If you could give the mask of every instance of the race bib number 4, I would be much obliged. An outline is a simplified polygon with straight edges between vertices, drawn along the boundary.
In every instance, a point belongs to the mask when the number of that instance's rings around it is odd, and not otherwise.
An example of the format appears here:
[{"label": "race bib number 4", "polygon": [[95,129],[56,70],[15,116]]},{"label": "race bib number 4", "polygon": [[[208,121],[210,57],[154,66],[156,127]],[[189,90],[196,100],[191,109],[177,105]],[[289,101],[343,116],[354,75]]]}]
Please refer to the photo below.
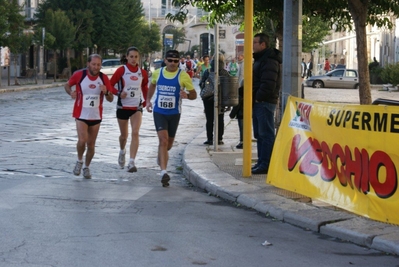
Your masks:
[{"label": "race bib number 4", "polygon": [[83,100],[83,107],[86,108],[98,108],[100,103],[100,96],[98,95],[84,95]]},{"label": "race bib number 4", "polygon": [[158,103],[157,103],[159,108],[166,109],[174,109],[175,107],[176,100],[175,96],[160,96],[158,99]]}]

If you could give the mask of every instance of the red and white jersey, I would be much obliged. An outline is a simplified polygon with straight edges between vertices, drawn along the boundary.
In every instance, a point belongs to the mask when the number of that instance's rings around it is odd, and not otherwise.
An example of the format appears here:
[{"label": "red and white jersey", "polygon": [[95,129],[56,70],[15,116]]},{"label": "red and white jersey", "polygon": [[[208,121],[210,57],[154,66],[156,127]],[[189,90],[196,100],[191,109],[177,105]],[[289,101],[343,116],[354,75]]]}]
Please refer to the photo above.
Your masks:
[{"label": "red and white jersey", "polygon": [[100,85],[106,85],[108,84],[107,88],[111,87],[107,76],[101,73],[97,76],[92,76],[88,74],[86,69],[79,71],[75,72],[69,80],[68,83],[71,87],[72,86],[76,85],[76,90],[77,96],[75,100],[73,111],[73,117],[75,118],[87,120],[102,120],[103,103],[104,95],[100,89]]},{"label": "red and white jersey", "polygon": [[[114,74],[111,79],[111,87],[118,83],[118,91],[119,89],[117,104],[117,109],[130,109],[134,110],[145,107],[145,99],[147,95],[148,89],[148,75],[146,71],[137,66],[125,65],[118,68]],[[126,91],[127,95],[126,98],[122,99],[119,94]]]}]

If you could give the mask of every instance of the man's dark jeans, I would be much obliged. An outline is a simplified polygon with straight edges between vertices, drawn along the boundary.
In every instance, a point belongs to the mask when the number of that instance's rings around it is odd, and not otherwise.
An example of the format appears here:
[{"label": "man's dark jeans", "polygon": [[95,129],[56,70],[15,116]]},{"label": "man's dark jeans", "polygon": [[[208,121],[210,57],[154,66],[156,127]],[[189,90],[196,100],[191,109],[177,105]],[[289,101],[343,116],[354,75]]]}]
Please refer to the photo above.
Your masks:
[{"label": "man's dark jeans", "polygon": [[257,102],[253,104],[253,124],[254,136],[257,140],[257,146],[258,160],[257,165],[259,169],[264,170],[268,170],[275,138],[275,134],[274,115],[276,107],[276,104],[272,104],[267,102]]}]

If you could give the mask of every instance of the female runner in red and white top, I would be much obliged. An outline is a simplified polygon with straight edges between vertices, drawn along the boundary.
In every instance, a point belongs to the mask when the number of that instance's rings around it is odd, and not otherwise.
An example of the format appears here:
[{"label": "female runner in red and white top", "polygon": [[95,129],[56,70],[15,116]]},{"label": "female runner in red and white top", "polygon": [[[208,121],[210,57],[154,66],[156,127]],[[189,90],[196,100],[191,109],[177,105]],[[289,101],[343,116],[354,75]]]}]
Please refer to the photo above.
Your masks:
[{"label": "female runner in red and white top", "polygon": [[124,168],[126,151],[125,147],[127,142],[129,129],[129,121],[131,128],[130,159],[127,168],[127,172],[136,172],[135,160],[139,145],[139,130],[141,126],[142,118],[142,111],[146,104],[145,99],[148,89],[148,76],[147,71],[139,67],[140,59],[140,55],[139,50],[135,47],[128,47],[126,54],[126,62],[121,62],[125,64],[125,65],[118,68],[113,75],[111,79],[111,87],[118,83],[118,97],[116,114],[120,130],[119,142],[120,146],[120,151],[118,159],[118,163],[122,169]]},{"label": "female runner in red and white top", "polygon": [[[73,111],[73,117],[75,118],[78,137],[77,150],[78,159],[73,172],[76,175],[80,175],[83,163],[83,155],[87,147],[85,162],[85,165],[83,169],[83,176],[89,180],[91,177],[89,166],[95,153],[95,144],[102,119],[103,104],[104,94],[108,102],[113,102],[113,95],[108,92],[117,93],[117,90],[111,86],[108,77],[100,72],[102,61],[101,55],[93,54],[88,57],[87,68],[75,72],[64,86],[65,90],[75,101]],[[72,90],[72,86],[76,86],[76,90]]]}]

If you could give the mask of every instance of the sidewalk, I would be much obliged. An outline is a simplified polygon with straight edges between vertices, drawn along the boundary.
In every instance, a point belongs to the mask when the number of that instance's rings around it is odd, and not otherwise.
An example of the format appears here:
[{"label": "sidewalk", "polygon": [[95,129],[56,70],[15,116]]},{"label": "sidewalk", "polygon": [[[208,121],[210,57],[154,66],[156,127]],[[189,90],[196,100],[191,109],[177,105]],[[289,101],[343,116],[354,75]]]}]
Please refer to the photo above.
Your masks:
[{"label": "sidewalk", "polygon": [[[389,253],[399,255],[399,227],[371,220],[351,213],[322,202],[285,190],[266,184],[266,175],[253,175],[249,178],[242,178],[242,150],[234,148],[239,141],[237,121],[225,118],[225,126],[224,145],[218,147],[218,151],[214,151],[214,146],[208,147],[202,144],[206,137],[205,132],[199,134],[195,140],[186,147],[183,160],[184,173],[188,180],[194,185],[205,190],[211,194],[256,210],[263,214],[296,226],[323,234],[359,245]],[[333,94],[332,91],[309,88],[305,90],[306,99],[319,100],[320,94],[315,94],[321,92],[323,98],[327,96],[330,101],[342,102],[342,98],[348,103],[359,103],[358,90],[343,90],[345,96]],[[380,98],[399,100],[399,93],[386,92],[372,89],[373,100]],[[252,144],[252,159],[256,158],[256,143]]]},{"label": "sidewalk", "polygon": [[0,93],[11,92],[15,92],[29,90],[34,90],[48,88],[63,86],[66,82],[66,80],[64,80],[58,79],[57,82],[54,82],[53,79],[46,79],[43,81],[42,79],[38,79],[36,84],[34,79],[31,79],[27,80],[23,79],[19,80],[20,85],[15,85],[14,77],[12,77],[10,81],[10,85],[8,85],[8,81],[7,78],[3,77],[2,76],[0,88]]},{"label": "sidewalk", "polygon": [[[186,146],[183,158],[183,167],[186,178],[195,186],[205,190],[211,194],[256,210],[263,214],[296,226],[335,238],[348,241],[359,245],[389,253],[399,255],[399,227],[370,220],[345,211],[329,205],[289,191],[277,188],[266,184],[266,175],[254,175],[249,178],[242,178],[242,150],[234,148],[238,142],[238,126],[236,120],[230,120],[226,114],[225,121],[224,145],[218,146],[218,151],[214,151],[214,146],[206,146],[202,144],[206,139],[205,132],[200,133],[193,141]],[[332,102],[342,102],[342,98],[348,103],[359,103],[358,90],[344,90],[338,95],[327,89],[323,90],[310,88],[305,88],[305,97],[310,100],[320,100],[321,97]],[[0,93],[15,91],[31,90],[63,86],[65,81],[54,82],[48,78],[43,85],[41,80],[36,84],[6,86],[3,78]],[[372,93],[373,99],[380,98],[399,100],[399,93],[378,91],[374,89]],[[253,159],[256,157],[256,143],[252,144]]]}]

